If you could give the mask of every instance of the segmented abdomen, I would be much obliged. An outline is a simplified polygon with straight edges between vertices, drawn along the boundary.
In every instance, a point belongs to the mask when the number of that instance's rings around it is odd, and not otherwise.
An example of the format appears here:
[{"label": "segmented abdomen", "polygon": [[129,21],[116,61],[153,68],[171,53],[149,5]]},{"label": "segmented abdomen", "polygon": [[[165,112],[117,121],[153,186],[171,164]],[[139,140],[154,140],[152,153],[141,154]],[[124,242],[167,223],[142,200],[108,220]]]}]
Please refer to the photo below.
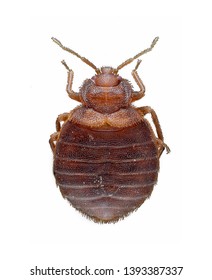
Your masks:
[{"label": "segmented abdomen", "polygon": [[110,130],[96,129],[87,128],[68,121],[63,125],[56,147],[54,163],[54,173],[62,194],[75,208],[95,220],[105,222],[116,221],[139,207],[151,193],[156,182],[159,168],[159,164],[157,148],[151,131],[147,123],[143,121],[134,126],[120,129],[110,128]]}]

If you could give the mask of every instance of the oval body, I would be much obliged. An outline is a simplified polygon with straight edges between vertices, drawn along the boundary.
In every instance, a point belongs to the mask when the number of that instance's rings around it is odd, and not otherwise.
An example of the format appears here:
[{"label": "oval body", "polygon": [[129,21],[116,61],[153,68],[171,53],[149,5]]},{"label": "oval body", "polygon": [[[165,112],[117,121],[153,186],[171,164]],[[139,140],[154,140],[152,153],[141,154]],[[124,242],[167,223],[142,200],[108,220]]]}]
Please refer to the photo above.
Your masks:
[{"label": "oval body", "polygon": [[[127,60],[115,68],[108,66],[98,68],[91,62],[74,51],[64,46],[56,38],[52,38],[60,47],[76,56],[88,65],[95,69],[96,75],[84,81],[78,92],[72,90],[74,72],[62,61],[68,72],[67,92],[70,98],[82,103],[70,112],[59,115],[56,121],[56,132],[51,135],[49,140],[54,156],[54,164],[53,169],[57,184],[64,198],[68,200],[72,206],[95,221],[104,223],[115,222],[137,209],[151,195],[153,188],[157,181],[159,166],[159,159],[164,150],[170,151],[169,147],[165,144],[163,135],[158,118],[154,110],[149,105],[138,108],[132,107],[133,102],[142,98],[145,94],[145,87],[137,72],[137,70],[142,60],[138,60],[136,66],[132,72],[132,76],[140,90],[135,91],[130,81],[119,76],[118,71],[142,55],[152,50],[158,40],[156,36],[150,47],[140,52],[135,56]],[[156,131],[156,136],[149,123],[145,118],[145,114],[150,114]]]},{"label": "oval body", "polygon": [[119,128],[111,126],[107,127],[91,128],[75,123],[70,120],[66,121],[61,130],[59,138],[57,141],[54,160],[54,172],[57,184],[63,196],[78,210],[95,221],[107,222],[116,221],[138,208],[151,194],[153,187],[157,180],[159,164],[158,150],[154,135],[147,120],[143,119],[140,122],[129,127]]}]

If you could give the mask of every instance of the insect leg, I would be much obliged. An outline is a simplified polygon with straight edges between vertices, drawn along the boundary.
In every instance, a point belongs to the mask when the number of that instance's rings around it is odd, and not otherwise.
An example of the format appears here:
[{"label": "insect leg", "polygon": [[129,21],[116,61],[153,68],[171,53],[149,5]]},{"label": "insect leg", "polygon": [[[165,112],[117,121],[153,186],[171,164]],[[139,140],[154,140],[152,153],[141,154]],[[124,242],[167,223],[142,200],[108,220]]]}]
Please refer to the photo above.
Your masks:
[{"label": "insect leg", "polygon": [[61,122],[63,122],[67,121],[68,117],[69,117],[69,113],[65,113],[61,114],[57,117],[56,122],[56,131],[59,132],[60,132],[61,128]]},{"label": "insect leg", "polygon": [[132,75],[140,90],[141,91],[135,91],[133,92],[132,101],[134,101],[142,98],[145,94],[145,87],[142,81],[137,72],[137,70],[141,62],[141,60],[138,60],[134,70],[132,71]]},{"label": "insect leg", "polygon": [[57,141],[59,133],[57,132],[54,133],[50,135],[49,143],[53,153],[54,153],[55,149],[55,145],[56,147],[55,142]]},{"label": "insect leg", "polygon": [[164,150],[165,148],[168,154],[170,152],[170,148],[161,140],[157,138],[157,142],[158,146],[159,158]]},{"label": "insect leg", "polygon": [[68,71],[68,76],[66,90],[70,98],[75,100],[79,102],[81,102],[79,95],[79,93],[75,92],[72,90],[73,80],[74,74],[73,70],[70,69],[64,60],[60,63],[62,63]]},{"label": "insect leg", "polygon": [[50,135],[49,143],[50,143],[51,148],[54,154],[56,143],[58,139],[59,134],[61,129],[61,122],[63,122],[67,121],[68,117],[69,117],[70,113],[65,113],[61,114],[57,117],[56,122],[56,131],[58,131]]},{"label": "insect leg", "polygon": [[161,127],[157,116],[155,112],[152,108],[148,106],[144,106],[137,109],[139,110],[145,115],[149,113],[151,114],[152,120],[155,126],[158,138],[157,140],[159,147],[159,153],[162,154],[162,152],[164,149],[165,148],[167,153],[171,152],[170,151],[170,149],[167,144],[164,143],[164,139]]}]

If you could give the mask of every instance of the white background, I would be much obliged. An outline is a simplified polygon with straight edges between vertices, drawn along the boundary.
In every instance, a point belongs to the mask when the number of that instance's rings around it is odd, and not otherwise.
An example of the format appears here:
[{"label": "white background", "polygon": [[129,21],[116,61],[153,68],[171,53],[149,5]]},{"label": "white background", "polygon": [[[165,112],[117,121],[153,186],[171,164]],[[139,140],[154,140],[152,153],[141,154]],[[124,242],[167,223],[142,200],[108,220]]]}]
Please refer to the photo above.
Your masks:
[{"label": "white background", "polygon": [[[174,6],[167,1],[154,2],[128,1],[112,1],[102,2],[94,1],[62,1],[57,5],[49,1],[39,5],[32,2],[28,8],[28,16],[17,6],[6,7],[6,12],[13,11],[10,18],[5,17],[2,59],[5,63],[2,95],[4,102],[1,110],[2,116],[2,155],[2,165],[5,170],[2,177],[3,234],[2,239],[4,247],[3,256],[5,261],[2,279],[17,279],[30,278],[28,270],[36,265],[44,268],[50,266],[61,268],[70,267],[112,268],[121,270],[126,266],[184,266],[184,272],[177,279],[211,279],[210,265],[211,205],[210,157],[211,153],[210,144],[211,136],[210,127],[207,123],[210,119],[210,87],[211,47],[209,27],[210,21],[206,1],[199,5],[189,1]],[[55,131],[54,123],[58,114],[69,111],[78,104],[69,99],[65,90],[67,74],[65,68],[59,63],[63,58],[74,71],[74,91],[80,86],[83,80],[94,75],[94,71],[80,60],[61,49],[50,40],[53,35],[65,45],[80,53],[98,66],[110,65],[115,67],[128,58],[149,46],[155,36],[161,37],[153,51],[142,57],[142,62],[138,71],[146,87],[146,97],[134,104],[138,106],[149,105],[156,110],[165,136],[165,140],[172,150],[171,154],[162,156],[158,183],[155,188],[151,197],[138,211],[116,224],[102,225],[96,224],[83,217],[65,202],[55,185],[52,173],[52,154],[48,143],[49,135]],[[120,71],[120,75],[132,81],[131,73],[136,61]],[[123,273],[110,278],[123,279]],[[23,2],[21,7],[25,10],[27,4]],[[110,279],[107,275],[100,279]]]}]

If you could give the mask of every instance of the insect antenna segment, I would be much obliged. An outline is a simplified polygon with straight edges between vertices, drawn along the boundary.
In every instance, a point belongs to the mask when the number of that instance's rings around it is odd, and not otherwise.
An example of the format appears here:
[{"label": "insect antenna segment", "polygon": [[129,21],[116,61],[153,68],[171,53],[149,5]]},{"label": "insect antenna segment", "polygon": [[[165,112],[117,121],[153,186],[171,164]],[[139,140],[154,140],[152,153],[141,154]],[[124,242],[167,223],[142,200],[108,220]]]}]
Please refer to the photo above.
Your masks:
[{"label": "insect antenna segment", "polygon": [[125,66],[129,64],[139,57],[145,54],[146,53],[151,51],[154,47],[159,39],[159,37],[156,37],[152,42],[151,46],[148,48],[140,52],[136,55],[133,57],[128,59],[124,62],[119,65],[116,69],[115,71],[116,73]]},{"label": "insect antenna segment", "polygon": [[90,62],[87,58],[83,57],[71,49],[62,45],[62,43],[57,39],[53,37],[51,39],[64,50],[71,53],[72,54],[78,57],[79,58],[85,63],[94,69],[97,74],[101,72],[100,71],[92,62]]}]

